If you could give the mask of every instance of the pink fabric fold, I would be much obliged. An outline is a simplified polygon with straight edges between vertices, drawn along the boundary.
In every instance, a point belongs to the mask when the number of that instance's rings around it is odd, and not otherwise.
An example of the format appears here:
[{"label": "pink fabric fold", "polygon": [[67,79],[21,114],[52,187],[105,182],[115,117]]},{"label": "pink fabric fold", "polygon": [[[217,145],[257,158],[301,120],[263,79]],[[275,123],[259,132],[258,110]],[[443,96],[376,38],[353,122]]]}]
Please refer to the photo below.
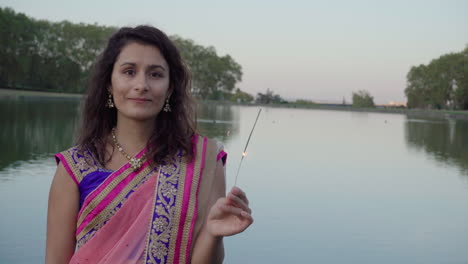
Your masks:
[{"label": "pink fabric fold", "polygon": [[[92,221],[96,215],[97,215],[109,205],[114,199],[138,174],[137,172],[132,172],[124,179],[104,198],[85,218],[85,219],[77,229],[76,234],[79,234],[88,223]],[[107,185],[111,182],[107,179],[104,183],[95,190],[96,193],[92,193],[89,198],[93,197],[93,199],[101,192],[104,190]],[[123,168],[128,168],[128,166],[124,166],[108,178],[114,179],[123,172]],[[150,165],[148,161],[143,164],[142,169],[143,169]],[[90,200],[85,200],[85,204],[89,204]],[[85,207],[83,206],[81,211]]]},{"label": "pink fabric fold", "polygon": [[94,263],[101,264],[124,263],[132,264],[141,263],[145,263],[142,259],[146,244],[146,236],[152,216],[153,199],[157,177],[156,174],[137,189],[117,212],[101,229],[99,229],[89,241],[75,252],[70,262],[74,264]]},{"label": "pink fabric fold", "polygon": [[[88,195],[85,200],[78,215],[78,217],[80,216],[82,212],[94,198],[106,188],[109,184],[111,182],[117,177],[131,166],[130,163],[126,163],[121,167],[110,175],[99,187]],[[142,149],[136,156],[138,158],[142,156],[146,151],[146,149]],[[142,169],[148,165],[148,161],[143,164]]]}]

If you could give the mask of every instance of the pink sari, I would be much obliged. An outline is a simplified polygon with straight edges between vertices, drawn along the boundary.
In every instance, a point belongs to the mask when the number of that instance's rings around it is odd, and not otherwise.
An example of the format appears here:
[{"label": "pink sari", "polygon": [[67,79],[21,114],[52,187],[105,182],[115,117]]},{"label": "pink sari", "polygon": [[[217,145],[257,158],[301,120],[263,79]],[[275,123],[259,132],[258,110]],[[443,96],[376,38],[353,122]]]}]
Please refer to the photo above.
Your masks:
[{"label": "pink sari", "polygon": [[[91,153],[85,153],[73,148],[56,155],[57,159],[62,162],[70,175],[80,187],[80,192],[86,196],[81,200],[81,208],[78,215],[76,235],[77,249],[69,263],[189,263],[194,240],[202,224],[206,208],[199,208],[198,204],[204,202],[204,197],[200,202],[200,186],[210,186],[206,181],[202,185],[202,175],[210,174],[207,179],[212,177],[216,161],[220,159],[225,160],[226,152],[217,150],[215,142],[196,135],[193,139],[195,151],[195,158],[189,162],[180,154],[159,168],[152,168],[147,161],[138,171],[134,171],[128,163],[116,171],[105,174],[102,181],[90,191],[87,191],[86,181],[97,179],[105,173],[98,166]],[[210,187],[202,187],[203,192],[207,192]],[[138,156],[144,154],[144,149]]]}]

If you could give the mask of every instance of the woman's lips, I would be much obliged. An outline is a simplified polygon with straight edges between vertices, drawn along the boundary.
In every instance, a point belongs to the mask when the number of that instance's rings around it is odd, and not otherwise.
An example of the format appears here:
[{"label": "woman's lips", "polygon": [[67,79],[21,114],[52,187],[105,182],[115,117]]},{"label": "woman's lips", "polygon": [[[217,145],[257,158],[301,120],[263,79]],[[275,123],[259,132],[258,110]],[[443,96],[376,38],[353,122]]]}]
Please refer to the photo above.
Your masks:
[{"label": "woman's lips", "polygon": [[128,99],[138,103],[143,103],[152,101],[150,99],[142,98],[130,98]]}]

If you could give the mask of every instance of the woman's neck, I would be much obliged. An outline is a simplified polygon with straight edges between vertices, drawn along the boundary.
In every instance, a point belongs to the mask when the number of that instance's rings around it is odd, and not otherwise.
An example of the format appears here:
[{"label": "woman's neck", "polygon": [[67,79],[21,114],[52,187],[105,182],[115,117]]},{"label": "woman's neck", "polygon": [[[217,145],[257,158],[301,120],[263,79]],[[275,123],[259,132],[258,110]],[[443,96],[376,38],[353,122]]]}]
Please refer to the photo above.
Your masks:
[{"label": "woman's neck", "polygon": [[129,119],[118,119],[115,131],[116,136],[118,143],[123,147],[124,151],[130,155],[134,156],[145,147],[146,147],[154,129],[154,123],[152,120],[143,122]]}]

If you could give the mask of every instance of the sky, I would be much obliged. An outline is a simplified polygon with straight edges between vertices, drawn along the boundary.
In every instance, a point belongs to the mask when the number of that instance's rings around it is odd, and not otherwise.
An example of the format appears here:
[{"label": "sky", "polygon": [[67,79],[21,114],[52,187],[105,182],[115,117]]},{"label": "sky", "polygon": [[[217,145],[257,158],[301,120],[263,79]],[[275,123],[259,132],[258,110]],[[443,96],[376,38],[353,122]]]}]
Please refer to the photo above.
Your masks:
[{"label": "sky", "polygon": [[265,93],[267,87],[288,100],[303,99],[319,102],[351,102],[352,93],[361,90],[368,90],[377,104],[384,104],[391,101],[405,102],[406,75],[412,66],[426,64],[444,54],[462,51],[468,44],[468,0],[422,1],[418,0],[368,1],[361,0],[345,1],[291,1],[263,0],[209,1],[205,0],[189,1],[178,0],[168,1],[141,1],[119,0],[107,1],[85,0],[75,1],[53,0],[30,1],[22,0],[0,0],[0,7],[8,7],[34,18],[55,21],[67,20],[73,22],[94,23],[110,26],[135,26],[141,24],[148,24],[158,27],[169,35],[175,35],[194,40],[197,44],[215,47],[220,56],[228,54],[243,67],[243,80],[237,85],[240,89],[254,95],[260,92]]}]

